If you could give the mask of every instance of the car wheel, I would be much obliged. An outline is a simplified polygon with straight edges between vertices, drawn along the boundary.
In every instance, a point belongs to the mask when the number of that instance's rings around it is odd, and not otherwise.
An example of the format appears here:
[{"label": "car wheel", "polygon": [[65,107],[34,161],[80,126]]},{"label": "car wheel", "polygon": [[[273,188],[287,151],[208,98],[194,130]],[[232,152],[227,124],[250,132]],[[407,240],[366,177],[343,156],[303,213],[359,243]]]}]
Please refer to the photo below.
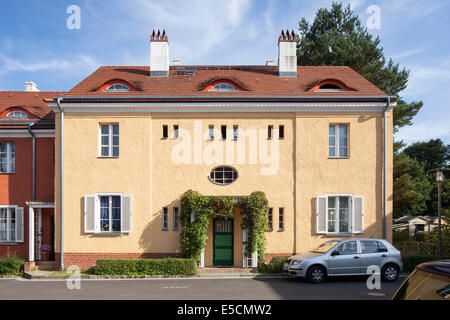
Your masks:
[{"label": "car wheel", "polygon": [[392,264],[386,264],[382,269],[382,280],[384,281],[391,282],[395,281],[398,278],[399,274],[399,269],[396,265]]},{"label": "car wheel", "polygon": [[307,273],[307,279],[309,282],[316,283],[320,283],[324,281],[326,276],[326,272],[324,268],[321,266],[314,266],[310,267]]}]

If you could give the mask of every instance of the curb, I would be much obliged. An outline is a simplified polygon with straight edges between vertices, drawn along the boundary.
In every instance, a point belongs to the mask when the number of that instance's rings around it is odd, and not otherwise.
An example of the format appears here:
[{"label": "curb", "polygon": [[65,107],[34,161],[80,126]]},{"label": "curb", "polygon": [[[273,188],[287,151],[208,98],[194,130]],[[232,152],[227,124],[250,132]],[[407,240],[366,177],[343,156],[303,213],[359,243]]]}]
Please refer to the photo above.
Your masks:
[{"label": "curb", "polygon": [[[241,274],[237,273],[229,274],[223,274],[206,273],[204,274],[198,274],[194,276],[156,276],[158,275],[150,276],[119,276],[97,275],[80,275],[78,279],[85,280],[150,280],[148,279],[159,280],[202,279],[255,279],[253,278],[262,279],[289,278],[289,276],[280,274]],[[74,276],[68,275],[34,275],[30,273],[24,273],[22,279],[33,280],[65,280],[69,279]]]}]

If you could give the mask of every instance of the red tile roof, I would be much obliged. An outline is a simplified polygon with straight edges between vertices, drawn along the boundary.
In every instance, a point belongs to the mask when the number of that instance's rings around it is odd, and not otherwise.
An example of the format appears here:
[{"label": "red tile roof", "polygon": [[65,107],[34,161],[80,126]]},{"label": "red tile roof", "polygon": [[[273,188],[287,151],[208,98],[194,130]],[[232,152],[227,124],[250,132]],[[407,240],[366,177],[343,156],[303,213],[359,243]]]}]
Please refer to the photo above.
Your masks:
[{"label": "red tile roof", "polygon": [[[298,66],[298,78],[287,78],[278,76],[277,67],[255,66],[184,66],[170,67],[170,77],[149,77],[150,66],[102,66],[64,95],[77,96],[182,96],[221,96],[225,95],[268,96],[337,96],[341,95],[350,96],[386,96],[386,94],[351,68],[344,66]],[[226,80],[233,81],[247,90],[233,93],[227,92],[219,92],[201,91],[204,87],[216,80]],[[336,92],[307,92],[314,86],[322,81],[331,79],[338,80],[354,91]],[[97,91],[101,86],[113,79],[126,81],[139,90],[130,92],[107,92]],[[188,74],[186,70],[191,70],[192,74]]]},{"label": "red tile roof", "polygon": [[45,120],[54,121],[54,115],[51,109],[47,105],[44,101],[44,99],[51,99],[56,96],[64,94],[61,92],[36,92],[14,91],[0,91],[0,114],[11,108],[16,107],[24,109],[30,113],[34,116],[41,120]]}]

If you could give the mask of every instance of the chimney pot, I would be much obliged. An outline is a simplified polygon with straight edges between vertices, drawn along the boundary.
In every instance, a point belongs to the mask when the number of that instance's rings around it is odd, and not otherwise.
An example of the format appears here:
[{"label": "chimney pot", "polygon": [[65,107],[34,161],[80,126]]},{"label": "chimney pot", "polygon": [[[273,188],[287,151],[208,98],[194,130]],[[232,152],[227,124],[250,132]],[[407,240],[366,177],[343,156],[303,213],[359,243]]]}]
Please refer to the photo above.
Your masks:
[{"label": "chimney pot", "polygon": [[25,84],[25,91],[28,92],[39,92],[40,90],[38,89],[36,84],[32,81],[26,81]]},{"label": "chimney pot", "polygon": [[278,59],[279,77],[297,77],[297,46],[296,37],[294,31],[291,33],[287,29],[285,34],[283,29],[279,38],[278,45]]},{"label": "chimney pot", "polygon": [[150,41],[151,45],[150,70],[150,76],[163,77],[169,77],[169,47],[168,38],[166,34],[165,30],[163,30],[162,35],[159,29],[157,33],[153,30]]}]

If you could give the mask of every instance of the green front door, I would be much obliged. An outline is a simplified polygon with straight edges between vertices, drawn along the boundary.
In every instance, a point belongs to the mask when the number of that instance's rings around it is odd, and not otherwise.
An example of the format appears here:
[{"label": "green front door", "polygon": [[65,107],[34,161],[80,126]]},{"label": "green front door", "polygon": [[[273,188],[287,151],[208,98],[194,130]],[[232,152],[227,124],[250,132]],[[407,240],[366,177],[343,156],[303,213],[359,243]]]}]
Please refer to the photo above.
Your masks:
[{"label": "green front door", "polygon": [[234,266],[233,251],[233,219],[214,219],[214,232],[213,236],[214,240],[213,253],[213,262],[214,266]]}]

